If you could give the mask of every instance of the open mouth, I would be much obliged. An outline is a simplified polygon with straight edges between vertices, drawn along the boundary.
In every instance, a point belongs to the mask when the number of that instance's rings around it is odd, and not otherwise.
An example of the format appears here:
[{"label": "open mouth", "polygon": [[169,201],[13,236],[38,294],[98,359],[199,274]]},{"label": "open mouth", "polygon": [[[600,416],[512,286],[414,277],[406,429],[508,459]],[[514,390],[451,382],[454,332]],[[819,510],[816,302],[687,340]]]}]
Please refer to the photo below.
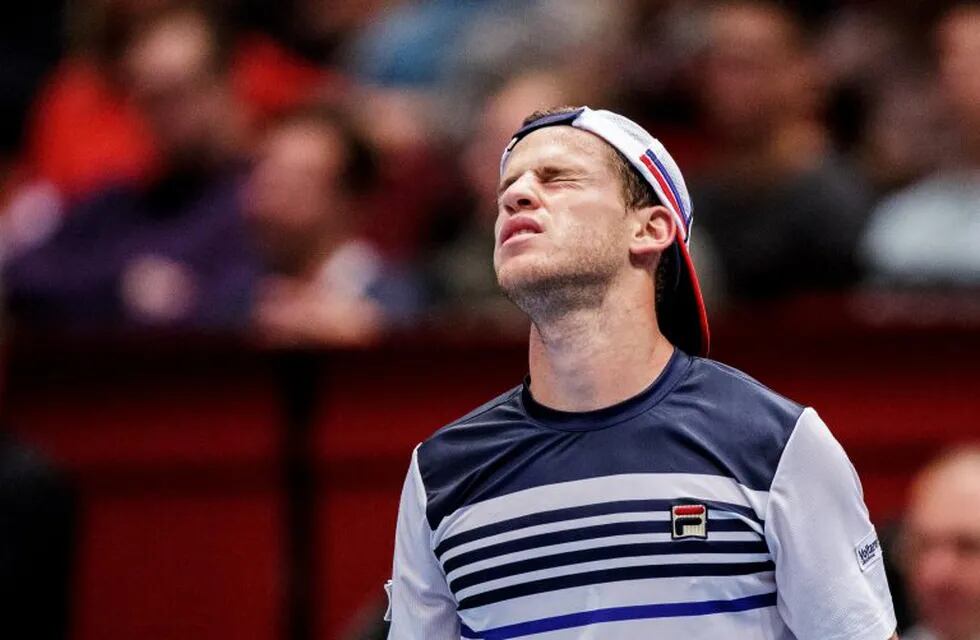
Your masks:
[{"label": "open mouth", "polygon": [[507,241],[518,237],[531,235],[535,235],[539,232],[528,229],[522,229],[510,235],[507,239]]},{"label": "open mouth", "polygon": [[539,234],[542,230],[539,224],[531,218],[524,217],[522,218],[512,218],[505,223],[501,233],[501,246],[520,239]]}]

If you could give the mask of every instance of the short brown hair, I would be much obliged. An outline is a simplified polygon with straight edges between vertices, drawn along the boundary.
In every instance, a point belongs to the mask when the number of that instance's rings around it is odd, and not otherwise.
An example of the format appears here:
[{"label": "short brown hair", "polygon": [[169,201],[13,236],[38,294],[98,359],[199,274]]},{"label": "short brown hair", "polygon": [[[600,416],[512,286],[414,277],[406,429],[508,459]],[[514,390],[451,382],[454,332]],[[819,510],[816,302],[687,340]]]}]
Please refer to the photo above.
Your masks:
[{"label": "short brown hair", "polygon": [[[627,208],[632,210],[662,204],[652,187],[639,173],[621,153],[610,145],[606,144],[614,172],[620,177],[623,199]],[[656,296],[658,304],[661,300],[665,286],[668,286],[668,274],[674,271],[675,250],[667,250],[662,253],[658,262],[655,276]],[[561,106],[533,112],[523,120],[522,127],[544,117],[572,113],[582,107]]]}]

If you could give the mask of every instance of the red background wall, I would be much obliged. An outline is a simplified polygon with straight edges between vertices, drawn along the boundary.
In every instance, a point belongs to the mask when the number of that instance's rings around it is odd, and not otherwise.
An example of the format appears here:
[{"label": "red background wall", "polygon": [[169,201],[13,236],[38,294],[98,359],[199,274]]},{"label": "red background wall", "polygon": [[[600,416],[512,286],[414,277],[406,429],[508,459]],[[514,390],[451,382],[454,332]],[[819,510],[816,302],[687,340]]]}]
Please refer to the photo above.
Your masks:
[{"label": "red background wall", "polygon": [[[313,638],[339,638],[365,606],[378,601],[389,570],[397,499],[412,447],[432,431],[519,381],[526,368],[523,344],[464,344],[418,338],[369,351],[301,354],[306,368],[293,371],[295,354],[278,354],[236,345],[169,339],[163,342],[65,347],[39,344],[17,346],[10,355],[4,405],[7,424],[64,469],[77,487],[81,509],[73,615],[74,637],[84,640],[130,639],[163,640],[286,638],[291,590],[286,579],[290,545],[284,463],[288,429],[298,414],[288,412],[291,385],[300,378],[312,384],[303,434],[313,471],[309,592]],[[841,318],[813,316],[812,309],[784,309],[765,318],[733,316],[716,329],[714,356],[744,370],[797,401],[816,406],[849,453],[862,478],[873,519],[880,522],[899,516],[910,474],[943,445],[980,436],[980,332],[968,327],[879,327]]]}]

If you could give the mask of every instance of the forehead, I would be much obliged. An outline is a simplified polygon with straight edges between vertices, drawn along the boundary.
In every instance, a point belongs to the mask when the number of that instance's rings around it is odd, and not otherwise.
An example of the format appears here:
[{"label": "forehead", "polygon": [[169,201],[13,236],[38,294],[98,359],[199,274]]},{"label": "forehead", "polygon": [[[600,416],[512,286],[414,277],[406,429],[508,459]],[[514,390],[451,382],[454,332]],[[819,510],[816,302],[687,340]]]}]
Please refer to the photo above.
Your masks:
[{"label": "forehead", "polygon": [[520,173],[539,163],[559,164],[584,170],[602,170],[611,166],[610,161],[614,152],[609,145],[593,134],[567,125],[559,125],[542,128],[532,132],[520,140],[513,149],[503,169],[503,176],[514,173]]},{"label": "forehead", "polygon": [[127,60],[130,71],[135,74],[146,73],[153,77],[178,78],[194,73],[205,66],[212,51],[211,35],[205,22],[194,14],[180,14],[151,27],[133,42],[127,53]]},{"label": "forehead", "polygon": [[297,119],[299,120],[288,121],[272,127],[267,131],[265,140],[272,143],[291,144],[295,147],[303,147],[317,150],[328,155],[336,153],[343,145],[340,135],[331,125],[313,120]]},{"label": "forehead", "polygon": [[966,460],[929,472],[917,482],[913,489],[910,507],[910,518],[914,521],[933,521],[942,526],[952,527],[955,522],[959,528],[967,528],[980,534],[980,463],[976,460]]},{"label": "forehead", "polygon": [[751,53],[762,54],[793,49],[795,45],[796,34],[791,20],[778,8],[774,7],[744,4],[716,8],[709,17],[709,25],[712,49],[717,52],[739,51],[748,48]]},{"label": "forehead", "polygon": [[947,50],[980,51],[980,9],[972,7],[967,7],[960,10],[956,10],[941,23],[938,34],[941,45]]}]

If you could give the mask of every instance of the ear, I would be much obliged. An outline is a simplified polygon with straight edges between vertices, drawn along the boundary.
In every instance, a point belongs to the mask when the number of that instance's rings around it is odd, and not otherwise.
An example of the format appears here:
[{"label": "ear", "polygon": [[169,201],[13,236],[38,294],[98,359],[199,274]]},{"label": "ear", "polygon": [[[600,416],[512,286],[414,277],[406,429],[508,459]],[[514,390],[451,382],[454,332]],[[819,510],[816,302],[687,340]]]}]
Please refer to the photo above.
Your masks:
[{"label": "ear", "polygon": [[644,261],[651,260],[667,249],[674,241],[678,232],[676,220],[667,208],[661,205],[655,205],[634,210],[630,213],[632,220],[630,242],[630,253],[632,258]]}]

